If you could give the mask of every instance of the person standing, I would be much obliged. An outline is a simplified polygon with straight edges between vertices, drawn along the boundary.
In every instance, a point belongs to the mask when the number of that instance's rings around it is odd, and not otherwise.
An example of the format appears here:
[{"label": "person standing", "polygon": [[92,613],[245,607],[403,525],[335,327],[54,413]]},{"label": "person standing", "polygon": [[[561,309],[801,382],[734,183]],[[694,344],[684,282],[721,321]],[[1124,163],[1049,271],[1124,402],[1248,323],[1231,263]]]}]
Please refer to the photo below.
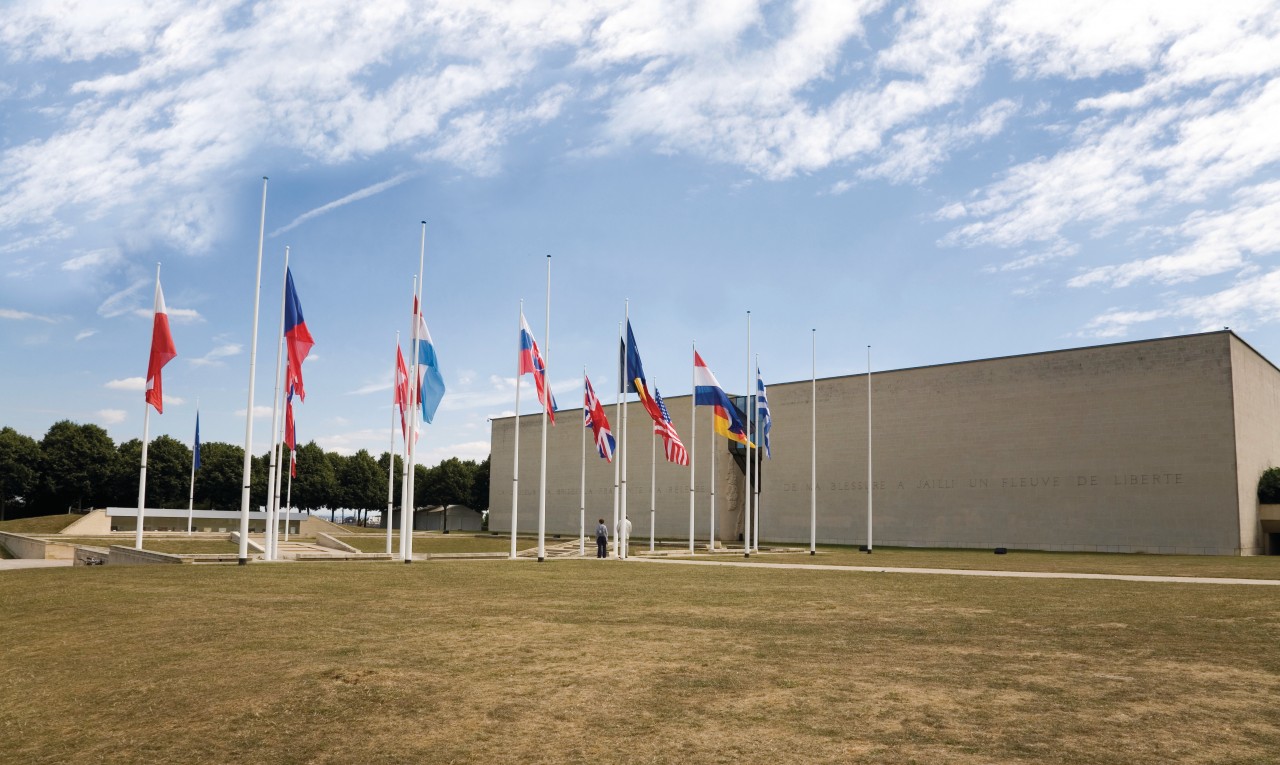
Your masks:
[{"label": "person standing", "polygon": [[597,525],[596,530],[597,558],[607,558],[607,552],[608,530],[603,518],[600,518]]}]

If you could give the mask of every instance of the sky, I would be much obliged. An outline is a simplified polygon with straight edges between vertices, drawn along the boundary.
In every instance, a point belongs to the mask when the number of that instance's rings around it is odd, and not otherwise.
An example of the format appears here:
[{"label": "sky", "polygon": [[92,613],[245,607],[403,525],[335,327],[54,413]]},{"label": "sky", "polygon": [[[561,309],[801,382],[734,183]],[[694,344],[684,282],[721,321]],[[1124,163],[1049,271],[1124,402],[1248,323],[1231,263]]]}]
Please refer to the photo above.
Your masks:
[{"label": "sky", "polygon": [[[397,331],[406,347],[425,219],[423,303],[448,391],[419,445],[419,462],[487,456],[490,418],[514,413],[520,303],[547,356],[552,386],[563,409],[581,407],[583,367],[604,400],[612,401],[619,323],[628,311],[649,380],[667,397],[689,394],[692,343],[731,394],[745,390],[755,354],[767,384],[848,374],[884,370],[1231,328],[1273,362],[1280,358],[1280,4],[1263,2],[944,0],[938,2],[593,0],[427,2],[362,0],[158,0],[148,3],[12,0],[0,21],[0,423],[38,439],[58,419],[102,425],[117,442],[141,437],[157,263],[179,356],[164,369],[165,413],[150,416],[149,432],[191,442],[198,403],[202,439],[244,444],[250,373],[254,367],[254,453],[268,449],[285,249],[315,347],[303,368],[308,399],[297,408],[298,438],[341,453],[386,451],[391,441],[391,381]],[[256,360],[250,360],[263,178],[268,184]],[[537,411],[527,375],[519,410]]]}]

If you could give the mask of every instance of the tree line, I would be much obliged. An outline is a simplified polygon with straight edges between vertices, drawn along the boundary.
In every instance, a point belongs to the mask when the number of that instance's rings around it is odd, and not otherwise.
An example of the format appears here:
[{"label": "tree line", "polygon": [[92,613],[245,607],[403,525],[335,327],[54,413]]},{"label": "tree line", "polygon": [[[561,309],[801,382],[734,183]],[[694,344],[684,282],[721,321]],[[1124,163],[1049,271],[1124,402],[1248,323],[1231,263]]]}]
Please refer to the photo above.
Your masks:
[{"label": "tree line", "polygon": [[[141,451],[141,439],[131,439],[116,445],[103,427],[64,420],[53,424],[39,442],[7,426],[0,429],[0,520],[54,514],[106,506],[137,507]],[[349,456],[326,451],[313,441],[297,448],[297,475],[292,482],[292,505],[303,510],[342,510],[361,515],[387,508],[388,452],[376,458],[363,449]],[[462,504],[482,512],[488,507],[489,459],[479,462],[450,458],[431,468],[414,466],[415,506]],[[201,464],[194,481],[194,505],[201,509],[240,510],[244,448],[221,442],[201,443]],[[166,434],[149,442],[146,503],[148,507],[186,508],[191,488],[192,449]],[[251,508],[266,504],[270,454],[251,457]],[[394,503],[399,508],[404,461],[395,455]]]}]

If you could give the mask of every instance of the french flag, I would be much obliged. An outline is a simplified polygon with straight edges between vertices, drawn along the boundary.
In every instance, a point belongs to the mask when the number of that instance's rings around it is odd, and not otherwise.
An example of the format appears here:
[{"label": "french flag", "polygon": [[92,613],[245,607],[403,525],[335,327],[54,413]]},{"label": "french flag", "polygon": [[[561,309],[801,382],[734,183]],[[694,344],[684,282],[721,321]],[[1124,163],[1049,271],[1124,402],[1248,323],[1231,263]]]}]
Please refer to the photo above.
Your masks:
[{"label": "french flag", "polygon": [[295,288],[290,269],[286,267],[285,313],[284,332],[288,354],[286,378],[286,387],[295,391],[300,401],[305,401],[305,394],[301,369],[304,360],[314,345],[314,341],[306,325],[299,299]]},{"label": "french flag", "polygon": [[553,425],[555,421],[554,413],[558,408],[553,395],[546,380],[546,365],[531,331],[522,312],[518,370],[521,375],[528,373],[533,375],[538,397],[547,412],[550,421]]}]

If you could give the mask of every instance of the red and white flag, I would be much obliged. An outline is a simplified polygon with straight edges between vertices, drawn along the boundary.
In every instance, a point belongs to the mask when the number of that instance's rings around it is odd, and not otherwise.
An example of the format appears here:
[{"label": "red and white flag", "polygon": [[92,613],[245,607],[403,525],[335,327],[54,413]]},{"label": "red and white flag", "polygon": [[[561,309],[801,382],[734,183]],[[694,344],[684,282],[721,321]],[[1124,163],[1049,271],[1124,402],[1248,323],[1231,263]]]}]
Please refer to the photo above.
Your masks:
[{"label": "red and white flag", "polygon": [[162,376],[161,371],[164,366],[177,355],[173,339],[170,330],[167,312],[159,278],[157,277],[154,306],[153,332],[146,381],[145,401],[155,407],[158,413],[163,413]]},{"label": "red and white flag", "polygon": [[653,393],[653,397],[661,418],[655,418],[654,432],[664,439],[665,455],[668,462],[688,466],[689,462],[688,454],[674,427],[668,411],[660,394],[655,386]]},{"label": "red and white flag", "polygon": [[412,394],[409,382],[409,373],[400,347],[397,344],[396,363],[395,398],[393,403],[398,406],[402,428],[402,436],[407,440],[407,424],[406,413],[415,403],[411,400]]}]

